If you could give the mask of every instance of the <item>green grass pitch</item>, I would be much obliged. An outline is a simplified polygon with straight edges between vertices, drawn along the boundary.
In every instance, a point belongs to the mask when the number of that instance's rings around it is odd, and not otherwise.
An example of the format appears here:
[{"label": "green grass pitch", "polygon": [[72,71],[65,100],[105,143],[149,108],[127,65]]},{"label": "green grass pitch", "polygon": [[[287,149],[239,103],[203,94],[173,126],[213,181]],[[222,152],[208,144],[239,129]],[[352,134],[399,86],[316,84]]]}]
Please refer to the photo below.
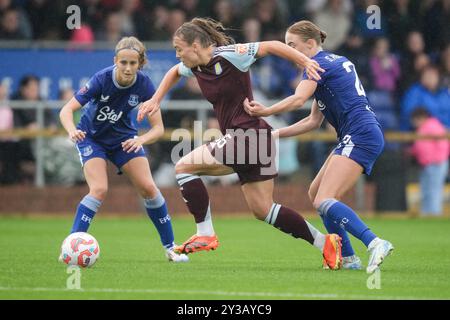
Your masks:
[{"label": "green grass pitch", "polygon": [[[221,244],[216,251],[198,253],[190,255],[190,262],[181,264],[170,263],[165,260],[156,231],[147,217],[127,218],[97,216],[90,230],[100,243],[101,255],[95,267],[81,270],[81,290],[66,290],[66,282],[69,276],[66,266],[57,262],[60,246],[72,223],[72,217],[46,218],[0,217],[0,299],[182,299],[186,300],[207,299],[422,299],[450,299],[450,220],[440,219],[365,219],[374,232],[391,241],[395,247],[394,254],[388,258],[382,266],[379,281],[380,289],[367,289],[368,275],[363,271],[342,270],[338,271],[322,270],[321,265],[322,259],[319,251],[304,241],[287,236],[274,228],[251,217],[214,217],[214,224]],[[173,218],[176,241],[180,243],[193,234],[195,227],[193,219],[187,216]],[[352,238],[356,250],[366,265],[368,256],[364,246],[357,239]],[[324,230],[319,219],[310,219],[313,224]]]}]

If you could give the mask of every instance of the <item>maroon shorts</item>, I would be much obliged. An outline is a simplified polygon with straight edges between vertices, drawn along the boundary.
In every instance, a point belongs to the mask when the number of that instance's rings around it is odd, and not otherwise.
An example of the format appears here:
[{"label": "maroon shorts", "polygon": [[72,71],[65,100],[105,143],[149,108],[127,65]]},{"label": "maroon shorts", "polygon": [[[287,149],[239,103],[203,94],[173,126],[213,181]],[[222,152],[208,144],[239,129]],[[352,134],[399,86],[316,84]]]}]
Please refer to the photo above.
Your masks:
[{"label": "maroon shorts", "polygon": [[209,142],[207,146],[212,155],[221,163],[232,168],[238,174],[241,184],[249,182],[253,182],[269,180],[274,178],[278,175],[277,172],[275,159],[276,153],[275,141],[272,138],[271,129],[236,129],[234,130],[227,130],[227,133],[221,138],[215,141]]}]

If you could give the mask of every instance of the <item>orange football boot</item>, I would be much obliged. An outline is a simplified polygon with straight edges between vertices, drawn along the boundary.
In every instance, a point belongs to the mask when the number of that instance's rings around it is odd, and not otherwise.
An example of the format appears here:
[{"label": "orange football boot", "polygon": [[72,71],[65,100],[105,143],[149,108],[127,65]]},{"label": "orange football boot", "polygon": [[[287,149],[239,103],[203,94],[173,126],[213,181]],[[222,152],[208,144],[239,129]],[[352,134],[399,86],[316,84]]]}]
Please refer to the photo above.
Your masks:
[{"label": "orange football boot", "polygon": [[202,236],[194,235],[186,241],[181,245],[174,247],[174,251],[179,254],[185,253],[186,254],[192,253],[200,251],[204,251],[215,250],[219,244],[217,235],[209,236]]},{"label": "orange football boot", "polygon": [[326,237],[325,244],[323,250],[324,265],[328,266],[332,270],[337,270],[341,268],[342,264],[342,251],[341,238],[336,234],[327,234]]}]

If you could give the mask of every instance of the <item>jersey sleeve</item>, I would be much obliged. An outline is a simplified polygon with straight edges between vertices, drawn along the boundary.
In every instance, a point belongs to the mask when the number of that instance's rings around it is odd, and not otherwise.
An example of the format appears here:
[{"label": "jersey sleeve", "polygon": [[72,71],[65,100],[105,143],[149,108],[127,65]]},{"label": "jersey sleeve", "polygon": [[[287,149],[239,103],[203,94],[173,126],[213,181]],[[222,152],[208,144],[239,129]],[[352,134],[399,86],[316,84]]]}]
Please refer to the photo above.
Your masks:
[{"label": "jersey sleeve", "polygon": [[75,94],[75,98],[82,106],[84,105],[91,100],[94,99],[98,98],[98,97],[101,93],[101,85],[97,75],[95,75]]},{"label": "jersey sleeve", "polygon": [[258,51],[259,47],[259,42],[255,42],[253,43],[237,44],[226,46],[220,47],[216,49],[216,53],[224,58],[233,64],[237,68],[242,72],[246,72],[250,67],[257,59],[255,57]]},{"label": "jersey sleeve", "polygon": [[147,78],[144,85],[145,94],[143,96],[144,101],[146,101],[150,99],[154,94],[155,92],[155,88],[152,82],[149,78]]},{"label": "jersey sleeve", "polygon": [[[305,69],[304,67],[302,74],[302,80],[309,80],[316,81],[318,85],[323,85],[325,81],[327,74],[328,76],[327,72],[321,73],[320,71],[319,73],[321,77],[321,80],[309,79]],[[315,59],[313,58],[319,65],[321,67],[326,70],[328,69],[324,66],[325,62],[324,60],[319,59]]]},{"label": "jersey sleeve", "polygon": [[178,65],[178,74],[185,77],[193,77],[194,75],[192,71],[192,70],[187,67],[181,62]]}]

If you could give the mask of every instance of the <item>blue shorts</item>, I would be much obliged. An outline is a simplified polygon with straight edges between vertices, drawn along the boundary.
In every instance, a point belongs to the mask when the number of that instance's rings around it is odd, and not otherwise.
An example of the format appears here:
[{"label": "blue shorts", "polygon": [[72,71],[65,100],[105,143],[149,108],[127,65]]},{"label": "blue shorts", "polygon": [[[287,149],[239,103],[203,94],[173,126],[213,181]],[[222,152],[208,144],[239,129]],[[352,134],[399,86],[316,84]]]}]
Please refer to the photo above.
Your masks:
[{"label": "blue shorts", "polygon": [[[100,158],[111,161],[118,169],[118,174],[122,173],[120,169],[125,164],[132,159],[138,157],[146,157],[145,151],[142,146],[137,152],[133,152],[129,153],[125,152],[120,144],[116,146],[112,147],[107,147],[98,143],[91,139],[86,137],[83,141],[79,142],[76,144],[82,165],[82,166],[89,160],[93,158]],[[123,140],[126,141],[127,139]]]},{"label": "blue shorts", "polygon": [[384,136],[379,126],[375,124],[370,124],[351,132],[350,132],[340,139],[339,143],[333,151],[332,153],[338,155],[346,156],[361,165],[365,174],[370,175],[373,165],[383,150],[384,146]]}]

